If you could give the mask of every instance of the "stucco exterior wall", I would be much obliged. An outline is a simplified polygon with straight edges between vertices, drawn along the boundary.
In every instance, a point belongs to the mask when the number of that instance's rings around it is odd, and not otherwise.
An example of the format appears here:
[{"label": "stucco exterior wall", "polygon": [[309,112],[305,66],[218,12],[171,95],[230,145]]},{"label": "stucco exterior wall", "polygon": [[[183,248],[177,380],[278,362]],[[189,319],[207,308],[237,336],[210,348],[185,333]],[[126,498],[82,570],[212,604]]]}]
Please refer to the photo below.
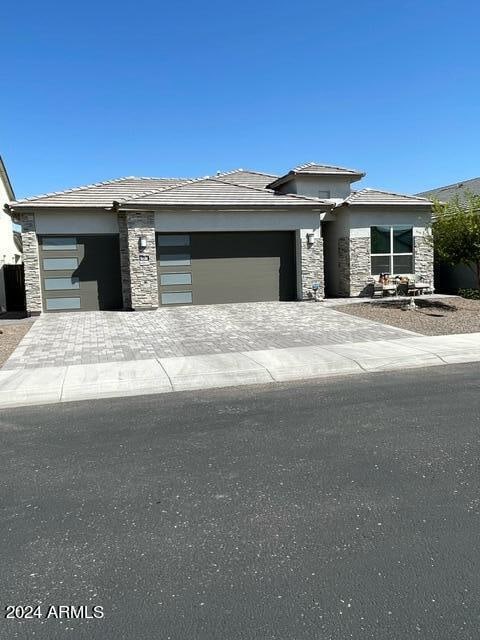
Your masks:
[{"label": "stucco exterior wall", "polygon": [[155,227],[156,231],[168,233],[172,232],[235,231],[265,231],[311,229],[318,229],[320,225],[320,211],[253,211],[187,211],[155,212]]},{"label": "stucco exterior wall", "polygon": [[335,178],[331,176],[316,176],[314,177],[300,176],[295,179],[296,185],[296,194],[317,197],[319,196],[319,191],[330,191],[330,198],[336,198],[343,199],[349,196],[351,192],[351,186],[349,180],[341,177]]},{"label": "stucco exterior wall", "polygon": [[59,212],[48,211],[35,213],[35,222],[38,235],[39,234],[110,234],[119,232],[117,213],[100,211],[92,212],[80,210],[79,211]]},{"label": "stucco exterior wall", "polygon": [[319,197],[319,191],[330,191],[330,198],[344,199],[350,195],[351,187],[349,180],[344,177],[322,176],[318,176],[297,176],[293,179],[279,187],[277,191],[282,194],[291,193],[295,193],[301,195]]},{"label": "stucco exterior wall", "polygon": [[8,264],[15,264],[21,262],[21,254],[14,241],[12,218],[3,210],[4,205],[8,202],[9,199],[7,191],[0,175],[0,312],[6,311],[6,300],[4,278],[3,265]]},{"label": "stucco exterior wall", "polygon": [[431,223],[431,212],[426,208],[419,208],[404,206],[397,206],[383,207],[377,206],[369,208],[369,207],[354,206],[352,207],[342,207],[339,209],[346,209],[349,216],[349,225],[351,229],[368,229],[372,226],[397,224],[398,225],[410,225],[417,230],[428,228]]},{"label": "stucco exterior wall", "polygon": [[9,201],[9,196],[1,178],[0,180],[0,265],[5,264],[14,264],[19,262],[18,258],[19,252],[14,241],[12,219],[3,209],[5,204]]},{"label": "stucco exterior wall", "polygon": [[15,264],[21,261],[20,258],[21,255],[14,241],[13,226],[10,216],[2,210],[3,204],[0,202],[0,265],[5,264]]}]

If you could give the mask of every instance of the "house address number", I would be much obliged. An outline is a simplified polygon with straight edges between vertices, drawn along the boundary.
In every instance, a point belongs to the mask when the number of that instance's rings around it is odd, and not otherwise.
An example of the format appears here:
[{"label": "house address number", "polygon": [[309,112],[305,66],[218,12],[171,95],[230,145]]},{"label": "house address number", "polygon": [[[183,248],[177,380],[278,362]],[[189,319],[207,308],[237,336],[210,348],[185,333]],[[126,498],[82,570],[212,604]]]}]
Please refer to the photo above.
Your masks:
[{"label": "house address number", "polygon": [[148,255],[139,255],[139,261],[141,262],[145,262],[149,261],[150,256]]}]

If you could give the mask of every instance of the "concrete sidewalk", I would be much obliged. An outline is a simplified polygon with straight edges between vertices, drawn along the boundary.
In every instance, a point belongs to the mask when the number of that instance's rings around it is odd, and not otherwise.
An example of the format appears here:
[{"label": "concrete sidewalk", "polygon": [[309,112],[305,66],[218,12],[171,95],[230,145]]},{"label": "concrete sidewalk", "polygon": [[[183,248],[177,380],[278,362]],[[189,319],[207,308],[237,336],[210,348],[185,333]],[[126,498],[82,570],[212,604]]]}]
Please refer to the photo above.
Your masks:
[{"label": "concrete sidewalk", "polygon": [[315,346],[307,346],[228,353],[63,366],[32,369],[0,369],[0,407],[42,404],[109,397],[128,396],[241,385],[258,384],[388,370],[480,361],[480,333],[454,335],[409,337],[397,339]]}]

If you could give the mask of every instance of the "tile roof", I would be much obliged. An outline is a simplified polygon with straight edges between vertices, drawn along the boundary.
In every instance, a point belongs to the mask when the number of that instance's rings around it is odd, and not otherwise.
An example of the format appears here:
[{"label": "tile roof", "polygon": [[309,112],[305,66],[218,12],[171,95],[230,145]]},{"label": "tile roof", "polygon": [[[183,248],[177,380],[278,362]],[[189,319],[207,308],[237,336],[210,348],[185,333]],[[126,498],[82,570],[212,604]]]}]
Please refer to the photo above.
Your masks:
[{"label": "tile roof", "polygon": [[35,206],[52,206],[111,207],[113,201],[126,197],[130,197],[156,189],[166,188],[187,181],[187,178],[161,178],[133,177],[126,177],[92,184],[84,186],[22,199],[12,202],[13,207],[34,205]]},{"label": "tile roof", "polygon": [[[160,190],[156,190],[130,198],[125,198],[117,202],[119,207],[129,208],[136,206],[227,206],[231,207],[246,206],[278,206],[282,207],[301,206],[311,206],[325,205],[325,201],[319,199],[293,194],[278,194],[270,190],[227,182],[220,177],[212,178],[208,177],[189,181]],[[327,208],[330,203],[326,203]]]},{"label": "tile roof", "polygon": [[[10,202],[12,209],[32,207],[90,207],[111,208],[115,202],[121,207],[129,207],[138,204],[152,206],[244,206],[332,206],[333,203],[316,198],[294,194],[279,194],[269,189],[273,175],[250,170],[238,169],[233,171],[220,173],[213,177],[191,179],[185,178],[126,177]],[[419,196],[412,196],[371,189],[363,189],[353,193],[343,202],[348,205],[429,205],[430,201]],[[358,172],[338,167],[310,163],[297,167],[291,171],[320,173],[325,169],[335,171],[349,171],[358,176]]]},{"label": "tile roof", "polygon": [[438,199],[444,202],[448,202],[456,196],[463,198],[468,191],[476,195],[480,195],[480,177],[479,177],[436,188],[417,194],[419,196]]},{"label": "tile roof", "polygon": [[[139,195],[181,184],[191,182],[192,178],[171,178],[137,177],[130,176],[92,184],[65,190],[17,200],[11,203],[12,208],[33,206],[46,207],[66,206],[73,207],[111,207],[113,202],[135,197]],[[225,182],[236,183],[263,189],[276,176],[249,170],[238,169],[233,171],[222,173],[217,176]]]},{"label": "tile roof", "polygon": [[431,205],[431,201],[426,198],[402,194],[368,188],[363,189],[358,191],[354,191],[345,199],[343,204],[352,205],[425,205],[423,206]]}]

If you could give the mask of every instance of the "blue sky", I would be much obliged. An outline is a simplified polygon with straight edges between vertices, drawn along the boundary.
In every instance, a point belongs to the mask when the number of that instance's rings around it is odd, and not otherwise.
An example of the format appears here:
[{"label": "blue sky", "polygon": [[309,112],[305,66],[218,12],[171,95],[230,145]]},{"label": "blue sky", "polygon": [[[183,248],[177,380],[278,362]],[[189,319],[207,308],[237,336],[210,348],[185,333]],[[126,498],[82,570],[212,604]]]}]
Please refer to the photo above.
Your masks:
[{"label": "blue sky", "polygon": [[480,175],[480,73],[479,4],[468,1],[416,0],[351,2],[243,0],[239,2],[165,2],[138,0],[133,3],[85,0],[81,2],[19,2],[2,3],[0,18],[2,24],[1,55],[0,147],[18,197],[126,175],[169,176],[199,176],[243,166],[280,174],[299,163],[313,160],[367,170],[366,186],[412,192]]}]

